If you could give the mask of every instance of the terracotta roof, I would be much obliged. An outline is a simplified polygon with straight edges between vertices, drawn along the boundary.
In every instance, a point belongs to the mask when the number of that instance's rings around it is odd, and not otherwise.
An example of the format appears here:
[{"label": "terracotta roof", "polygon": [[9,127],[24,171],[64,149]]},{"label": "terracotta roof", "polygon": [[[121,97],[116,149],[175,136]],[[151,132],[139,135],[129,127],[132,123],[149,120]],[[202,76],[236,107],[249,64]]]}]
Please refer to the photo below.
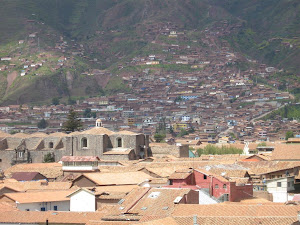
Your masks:
[{"label": "terracotta roof", "polygon": [[31,134],[30,137],[46,137],[49,136],[45,133],[40,132],[36,132],[36,133]]},{"label": "terracotta roof", "polygon": [[87,162],[91,162],[100,161],[100,159],[96,156],[63,156],[61,159],[62,162],[83,162],[83,161]]},{"label": "terracotta roof", "polygon": [[15,205],[13,205],[7,202],[1,202],[0,205],[0,212],[1,212],[0,214],[4,212],[13,211],[18,211],[18,210]]},{"label": "terracotta roof", "polygon": [[81,132],[81,134],[88,134],[101,135],[105,135],[103,134],[110,135],[114,134],[116,133],[108,129],[101,127],[94,127],[94,128]]},{"label": "terracotta roof", "polygon": [[2,183],[0,183],[0,189],[6,187],[13,190],[23,192],[27,191],[46,190],[67,190],[71,188],[72,184],[71,182],[56,182],[38,181],[18,182],[7,182],[7,180],[6,180]]},{"label": "terracotta roof", "polygon": [[83,175],[97,184],[100,185],[123,185],[138,184],[145,181],[145,180],[149,180],[153,178],[149,175],[143,172],[125,172],[123,173],[86,173]]},{"label": "terracotta roof", "polygon": [[287,216],[296,217],[297,213],[300,209],[300,205],[295,206],[293,205],[246,205],[237,203],[235,204],[225,204],[203,205],[180,204],[176,206],[174,211],[173,216],[190,216],[197,215],[205,217],[211,216],[214,217],[236,217],[240,216],[259,217],[271,216],[276,217]]},{"label": "terracotta roof", "polygon": [[[18,181],[30,181],[34,180],[35,177],[40,174],[41,175],[39,172],[13,172],[11,178],[12,178]],[[47,178],[42,178],[45,179]]]},{"label": "terracotta roof", "polygon": [[[284,225],[284,224],[288,225],[292,224],[297,221],[297,217],[293,216],[281,217],[275,217],[271,216],[267,217],[233,217],[225,216],[219,217],[197,216],[197,224],[202,225],[222,224],[223,225],[234,225],[238,224],[245,225],[252,225],[256,224],[265,225]],[[178,225],[189,225],[193,224],[194,219],[191,215],[190,217],[174,217],[174,218]]]},{"label": "terracotta roof", "polygon": [[58,224],[84,224],[90,221],[91,220],[98,220],[102,218],[105,214],[106,213],[98,212],[60,212],[62,211],[57,212],[49,211],[45,212],[25,211],[14,211],[16,212],[11,211],[11,212],[0,213],[0,221],[3,223],[43,223],[48,219],[49,223]]},{"label": "terracotta roof", "polygon": [[114,185],[112,186],[97,186],[95,189],[96,194],[99,193],[106,192],[110,193],[113,192],[117,192],[121,193],[119,192],[127,193],[131,191],[135,188],[136,188],[140,187],[136,185]]},{"label": "terracotta roof", "polygon": [[164,218],[155,220],[151,220],[146,222],[137,223],[140,225],[179,225],[179,224],[174,218],[170,217],[166,217]]},{"label": "terracotta roof", "polygon": [[227,182],[225,183],[229,182],[229,180],[223,177],[213,173],[204,169],[195,169],[195,171],[197,171],[201,173],[206,174],[206,175],[215,177],[217,179],[222,182]]},{"label": "terracotta roof", "polygon": [[49,134],[49,136],[54,137],[63,137],[68,136],[68,134],[60,132],[57,132]]},{"label": "terracotta roof", "polygon": [[295,160],[300,161],[300,145],[298,144],[280,144],[282,145],[277,145],[272,153],[272,160]]},{"label": "terracotta roof", "polygon": [[49,179],[50,178],[56,178],[60,176],[62,176],[63,172],[62,171],[62,165],[59,163],[32,163],[30,164],[18,164],[11,167],[5,171],[5,175],[6,177],[10,177],[13,172],[38,172],[40,173]]},{"label": "terracotta roof", "polygon": [[12,193],[8,193],[3,195],[15,201],[15,202],[24,203],[43,202],[48,202],[65,201],[69,201],[68,197],[66,196],[73,192],[73,190],[69,191],[71,190],[65,191],[66,190],[62,191],[44,191],[38,192]]},{"label": "terracotta roof", "polygon": [[185,179],[191,175],[191,173],[189,172],[176,172],[172,174],[169,176],[169,179],[174,179],[172,180],[177,179]]},{"label": "terracotta roof", "polygon": [[141,215],[166,215],[164,216],[170,215],[173,211],[176,204],[174,204],[174,200],[178,197],[182,197],[187,194],[192,190],[188,189],[179,189],[157,188],[153,188],[147,192],[131,209],[129,209],[128,213],[131,213]]}]

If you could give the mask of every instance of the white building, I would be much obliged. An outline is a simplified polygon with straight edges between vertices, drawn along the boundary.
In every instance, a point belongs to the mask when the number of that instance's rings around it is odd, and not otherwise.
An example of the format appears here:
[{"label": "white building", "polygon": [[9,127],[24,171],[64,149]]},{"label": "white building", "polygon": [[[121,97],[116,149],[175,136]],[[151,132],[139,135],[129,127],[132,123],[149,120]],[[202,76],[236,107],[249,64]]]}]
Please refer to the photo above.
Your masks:
[{"label": "white building", "polygon": [[95,212],[96,210],[96,198],[95,193],[86,189],[82,188],[79,189],[67,196],[70,198],[70,211],[77,212]]},{"label": "white building", "polygon": [[70,211],[70,200],[66,197],[72,192],[69,190],[67,191],[55,191],[33,192],[27,192],[9,193],[5,194],[0,197],[0,202],[10,202],[14,204],[16,204],[17,208],[22,211]]},{"label": "white building", "polygon": [[265,180],[265,183],[267,187],[267,191],[273,195],[273,202],[285,202],[291,200],[293,200],[289,197],[288,192],[291,191],[295,190],[294,183],[294,176],[289,176],[291,177],[274,178],[274,179]]}]

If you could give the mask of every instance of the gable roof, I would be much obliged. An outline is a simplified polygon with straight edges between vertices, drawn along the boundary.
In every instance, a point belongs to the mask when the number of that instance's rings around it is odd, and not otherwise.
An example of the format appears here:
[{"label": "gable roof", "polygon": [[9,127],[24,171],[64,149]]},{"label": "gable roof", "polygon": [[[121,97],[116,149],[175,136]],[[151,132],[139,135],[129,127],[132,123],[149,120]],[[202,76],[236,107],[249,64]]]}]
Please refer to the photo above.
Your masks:
[{"label": "gable roof", "polygon": [[45,179],[47,178],[38,172],[15,172],[13,173],[11,178],[12,178],[18,181],[29,181],[36,180],[36,177],[39,175],[43,177],[43,179]]},{"label": "gable roof", "polygon": [[215,178],[224,183],[228,183],[229,181],[229,180],[223,177],[210,172],[211,171],[208,171],[204,169],[195,169],[196,172],[199,172],[206,175],[211,176]]},{"label": "gable roof", "polygon": [[3,195],[0,199],[5,196],[12,200],[21,204],[24,203],[46,202],[68,201],[70,200],[66,196],[73,192],[74,191],[67,190],[69,191],[42,191],[38,192],[12,193],[8,193]]},{"label": "gable roof", "polygon": [[123,185],[138,184],[147,180],[154,178],[149,175],[143,172],[139,172],[135,172],[115,173],[86,173],[75,179],[73,182],[79,179],[83,176],[92,181],[98,185]]},{"label": "gable roof", "polygon": [[61,159],[62,162],[84,162],[82,161],[87,162],[91,162],[100,161],[99,157],[95,156],[63,156]]}]

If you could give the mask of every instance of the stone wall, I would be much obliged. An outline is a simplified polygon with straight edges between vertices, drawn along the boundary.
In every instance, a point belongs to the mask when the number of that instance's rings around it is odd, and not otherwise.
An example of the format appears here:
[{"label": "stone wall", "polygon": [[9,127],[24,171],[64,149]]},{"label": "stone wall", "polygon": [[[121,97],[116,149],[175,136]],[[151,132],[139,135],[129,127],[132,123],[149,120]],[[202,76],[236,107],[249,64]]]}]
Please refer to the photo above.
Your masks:
[{"label": "stone wall", "polygon": [[184,145],[180,146],[172,145],[164,144],[166,145],[150,145],[152,152],[153,156],[156,157],[162,157],[166,155],[172,155],[176,157],[189,157],[189,145]]}]

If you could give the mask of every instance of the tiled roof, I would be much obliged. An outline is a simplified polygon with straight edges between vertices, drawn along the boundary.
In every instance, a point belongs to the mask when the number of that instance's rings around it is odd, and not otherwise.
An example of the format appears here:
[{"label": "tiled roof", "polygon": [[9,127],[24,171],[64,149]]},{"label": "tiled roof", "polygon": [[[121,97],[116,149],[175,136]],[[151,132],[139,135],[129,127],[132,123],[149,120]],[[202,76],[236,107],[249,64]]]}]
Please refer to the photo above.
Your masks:
[{"label": "tiled roof", "polygon": [[151,220],[146,222],[137,223],[140,225],[179,225],[179,224],[174,218],[170,217],[166,217],[164,218],[155,220]]},{"label": "tiled roof", "polygon": [[40,174],[37,172],[14,172],[13,174],[12,172],[12,177],[10,177],[18,181],[29,181],[34,180],[34,178],[38,175]]},{"label": "tiled roof", "polygon": [[50,202],[63,201],[67,201],[71,200],[67,198],[67,195],[71,194],[73,191],[74,190],[69,190],[67,191],[42,191],[38,192],[12,193],[8,193],[3,195],[15,201],[15,202],[24,203],[43,202]]},{"label": "tiled roof", "polygon": [[11,167],[5,171],[5,175],[6,177],[10,177],[13,172],[38,172],[40,173],[49,179],[50,178],[56,178],[60,176],[62,176],[63,172],[62,171],[62,165],[59,163],[33,163],[29,164],[18,164],[14,166]]},{"label": "tiled roof", "polygon": [[47,220],[51,223],[55,224],[76,224],[81,223],[79,224],[84,224],[92,220],[100,220],[104,215],[104,213],[100,212],[89,212],[91,213],[85,212],[57,212],[49,211],[45,212],[23,211],[9,211],[11,212],[0,213],[0,221],[3,223],[43,223]]},{"label": "tiled roof", "polygon": [[3,183],[0,183],[0,189],[6,187],[12,189],[16,191],[24,192],[27,191],[46,190],[67,190],[71,188],[72,184],[71,182],[56,182],[38,181],[18,182],[6,182],[6,180],[5,179]]},{"label": "tiled roof", "polygon": [[81,134],[86,134],[101,135],[105,135],[103,134],[110,135],[114,134],[116,133],[110,130],[102,127],[94,127],[94,128],[78,133]]},{"label": "tiled roof", "polygon": [[122,173],[86,173],[83,175],[97,184],[100,185],[123,185],[138,184],[145,181],[146,180],[151,180],[152,178],[151,176],[143,172],[126,172]]},{"label": "tiled roof", "polygon": [[225,183],[229,182],[229,180],[223,177],[213,173],[204,169],[195,169],[195,171],[197,171],[201,173],[206,174],[206,175],[215,177],[217,179],[222,182],[226,182]]},{"label": "tiled roof", "polygon": [[[292,224],[297,221],[297,217],[296,216],[292,217],[288,216],[289,217],[275,217],[271,216],[267,217],[229,217],[227,216],[217,217],[197,216],[197,224],[200,225],[210,225],[214,224],[227,225],[257,225],[255,224],[264,225],[288,225]],[[174,217],[174,218],[178,225],[192,225],[194,220],[195,219],[191,216],[189,217]]]},{"label": "tiled roof", "polygon": [[189,172],[176,172],[172,174],[169,176],[169,179],[185,179],[192,174]]},{"label": "tiled roof", "polygon": [[203,205],[194,205],[180,204],[176,206],[174,211],[172,215],[176,217],[185,216],[191,216],[196,215],[206,217],[243,217],[247,216],[252,217],[266,217],[270,216],[277,217],[296,217],[297,213],[300,209],[300,205],[295,206],[293,205],[251,205],[246,205],[237,203],[235,204],[225,204]]},{"label": "tiled roof", "polygon": [[272,160],[295,160],[300,161],[300,145],[298,144],[280,144],[282,145],[277,145],[274,150],[272,154]]},{"label": "tiled roof", "polygon": [[63,156],[61,159],[62,162],[84,162],[82,161],[87,162],[93,162],[101,160],[96,156]]}]

